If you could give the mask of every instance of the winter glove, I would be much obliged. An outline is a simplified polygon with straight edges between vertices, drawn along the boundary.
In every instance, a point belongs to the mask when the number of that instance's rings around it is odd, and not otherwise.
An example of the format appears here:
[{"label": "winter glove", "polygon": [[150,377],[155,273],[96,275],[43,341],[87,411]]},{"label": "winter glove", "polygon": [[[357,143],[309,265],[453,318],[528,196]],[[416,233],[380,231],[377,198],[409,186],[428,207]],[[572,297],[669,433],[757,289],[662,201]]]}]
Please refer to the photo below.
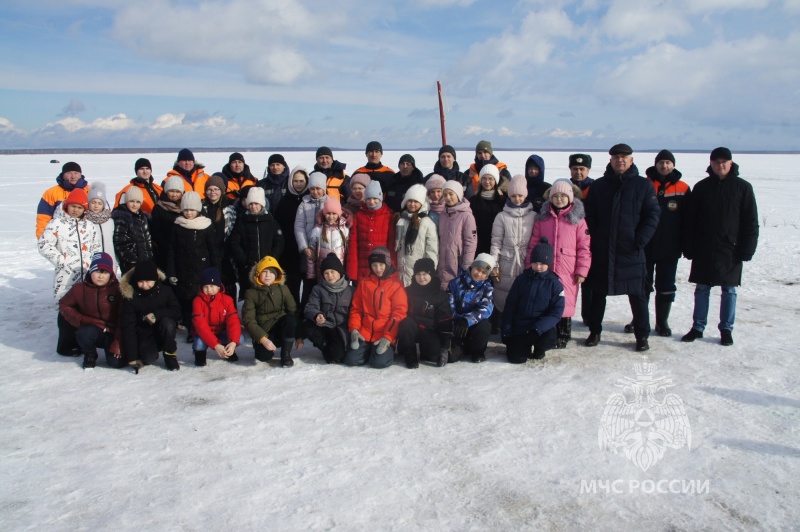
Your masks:
[{"label": "winter glove", "polygon": [[376,353],[380,355],[384,353],[388,350],[391,345],[390,340],[384,337],[379,340],[376,344]]},{"label": "winter glove", "polygon": [[453,333],[454,337],[459,338],[465,338],[469,330],[469,326],[468,321],[464,318],[459,318],[454,321],[454,329]]},{"label": "winter glove", "polygon": [[738,261],[747,262],[751,260],[752,260],[753,255],[751,254],[745,254],[741,253],[738,251],[734,251],[734,258],[738,260]]},{"label": "winter glove", "polygon": [[359,341],[366,341],[364,337],[360,333],[356,328],[355,330],[351,331],[350,335],[351,339],[351,349],[355,350],[358,349],[360,344]]},{"label": "winter glove", "polygon": [[157,322],[156,317],[153,313],[149,313],[143,317],[143,321],[144,321],[152,325],[153,325]]},{"label": "winter glove", "polygon": [[170,284],[174,286],[177,285],[178,281],[179,280],[175,277],[169,277],[168,281],[169,281]]}]

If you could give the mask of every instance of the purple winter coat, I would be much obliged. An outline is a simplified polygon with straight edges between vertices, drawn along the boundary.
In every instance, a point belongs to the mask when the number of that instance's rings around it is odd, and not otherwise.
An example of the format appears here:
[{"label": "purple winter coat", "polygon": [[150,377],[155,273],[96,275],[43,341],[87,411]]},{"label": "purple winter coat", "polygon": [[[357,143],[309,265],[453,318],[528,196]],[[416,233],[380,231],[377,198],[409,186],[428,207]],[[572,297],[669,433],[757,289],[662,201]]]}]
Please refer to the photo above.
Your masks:
[{"label": "purple winter coat", "polygon": [[565,306],[563,317],[570,317],[574,315],[579,286],[575,279],[576,275],[587,277],[591,262],[590,239],[583,204],[579,199],[575,199],[573,204],[557,213],[552,208],[549,200],[544,203],[540,211],[536,216],[532,234],[525,260],[526,269],[530,267],[530,257],[532,249],[538,244],[543,235],[554,248],[554,265],[553,270],[558,276],[565,289]]},{"label": "purple winter coat", "polygon": [[439,216],[438,232],[439,236],[439,259],[437,272],[440,279],[442,290],[446,290],[450,281],[458,276],[459,269],[467,270],[474,260],[477,246],[477,229],[475,220],[468,200],[463,199],[453,207],[447,207]]}]

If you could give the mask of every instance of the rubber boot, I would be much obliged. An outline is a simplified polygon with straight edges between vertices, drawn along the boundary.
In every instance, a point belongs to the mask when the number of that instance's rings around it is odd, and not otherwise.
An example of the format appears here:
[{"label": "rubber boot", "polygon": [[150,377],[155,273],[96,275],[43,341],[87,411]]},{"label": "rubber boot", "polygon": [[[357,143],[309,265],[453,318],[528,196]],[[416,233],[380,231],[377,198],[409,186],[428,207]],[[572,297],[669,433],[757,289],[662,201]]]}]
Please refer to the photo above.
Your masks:
[{"label": "rubber boot", "polygon": [[206,350],[194,350],[195,362],[195,366],[199,367],[206,366],[207,352]]},{"label": "rubber boot", "polygon": [[294,344],[294,338],[289,340],[284,340],[281,351],[281,367],[291,367],[295,364],[291,356],[291,352]]},{"label": "rubber boot", "polygon": [[163,354],[165,363],[165,367],[170,371],[175,371],[181,369],[177,359],[177,353],[168,353],[164,352]]},{"label": "rubber boot", "polygon": [[668,323],[668,319],[670,314],[672,303],[671,301],[658,301],[657,299],[655,307],[655,331],[659,336],[668,337],[672,335],[671,329]]},{"label": "rubber boot", "polygon": [[96,362],[98,358],[98,354],[96,350],[92,352],[88,352],[84,354],[83,368],[87,369],[96,368]]},{"label": "rubber boot", "polygon": [[562,320],[566,320],[564,325],[565,337],[567,341],[567,342],[571,340],[572,318],[571,317],[567,317]]},{"label": "rubber boot", "polygon": [[556,335],[557,333],[556,349],[562,349],[566,348],[568,339],[567,340],[566,324],[566,320],[569,318],[562,318],[556,325]]}]

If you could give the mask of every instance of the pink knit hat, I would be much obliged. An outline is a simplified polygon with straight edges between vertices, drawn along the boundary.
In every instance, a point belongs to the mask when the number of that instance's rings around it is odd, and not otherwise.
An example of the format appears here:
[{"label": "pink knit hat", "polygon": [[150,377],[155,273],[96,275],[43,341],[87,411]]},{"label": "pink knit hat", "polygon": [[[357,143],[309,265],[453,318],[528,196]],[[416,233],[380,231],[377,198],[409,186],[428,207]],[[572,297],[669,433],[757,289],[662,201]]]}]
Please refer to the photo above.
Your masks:
[{"label": "pink knit hat", "polygon": [[425,183],[425,188],[429,191],[433,189],[443,189],[445,184],[446,184],[446,180],[441,176],[437,174],[432,174]]},{"label": "pink knit hat", "polygon": [[336,197],[328,196],[324,203],[323,209],[322,210],[323,214],[334,213],[340,215],[342,214],[342,210],[340,202]]},{"label": "pink knit hat", "polygon": [[357,183],[360,184],[366,188],[370,184],[371,180],[368,174],[360,173],[355,173],[351,178],[350,182],[350,186]]},{"label": "pink knit hat", "polygon": [[571,204],[574,199],[574,192],[572,184],[569,180],[565,179],[559,179],[555,181],[550,190],[550,194],[551,198],[554,194],[562,193],[567,195]]},{"label": "pink knit hat", "polygon": [[521,174],[516,174],[512,179],[508,189],[508,196],[521,195],[528,196],[527,181],[525,177]]}]

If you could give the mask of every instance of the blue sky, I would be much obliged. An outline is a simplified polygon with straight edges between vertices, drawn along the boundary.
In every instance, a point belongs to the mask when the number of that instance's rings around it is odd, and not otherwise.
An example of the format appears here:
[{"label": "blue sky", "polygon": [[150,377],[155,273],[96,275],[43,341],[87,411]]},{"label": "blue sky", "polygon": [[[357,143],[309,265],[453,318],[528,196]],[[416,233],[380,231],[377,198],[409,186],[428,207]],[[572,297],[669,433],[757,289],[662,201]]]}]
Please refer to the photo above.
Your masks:
[{"label": "blue sky", "polygon": [[386,149],[436,148],[441,143],[436,104],[436,80],[443,81],[446,98],[448,143],[470,147],[484,138],[506,149],[602,148],[625,141],[637,149],[708,149],[724,144],[735,150],[797,150],[800,143],[800,0],[576,0],[477,1],[473,0],[336,1],[282,0],[28,0],[0,6],[0,137],[4,148],[333,146],[361,150],[370,139],[380,140]]}]

